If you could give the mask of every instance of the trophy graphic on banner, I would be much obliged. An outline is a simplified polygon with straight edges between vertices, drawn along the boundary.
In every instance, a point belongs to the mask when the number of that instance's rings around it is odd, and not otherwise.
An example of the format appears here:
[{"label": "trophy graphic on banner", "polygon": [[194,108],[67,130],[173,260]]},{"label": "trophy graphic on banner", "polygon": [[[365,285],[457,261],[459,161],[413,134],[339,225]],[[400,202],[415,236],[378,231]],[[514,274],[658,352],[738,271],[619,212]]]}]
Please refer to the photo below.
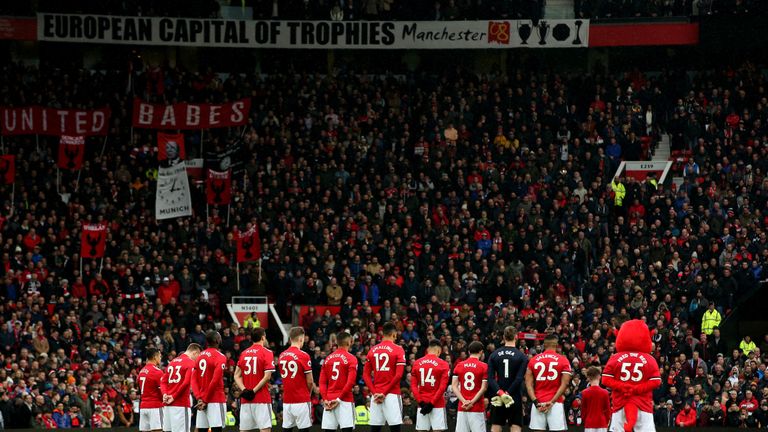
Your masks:
[{"label": "trophy graphic on banner", "polygon": [[537,25],[537,30],[539,37],[539,45],[546,45],[546,41],[548,30],[549,32],[550,25],[545,22],[547,21],[541,20],[538,26]]},{"label": "trophy graphic on banner", "polygon": [[574,45],[581,45],[582,43],[580,32],[581,26],[583,25],[583,21],[577,19],[574,23],[576,27],[576,37],[574,41],[571,43]]},{"label": "trophy graphic on banner", "polygon": [[521,45],[528,45],[527,41],[531,35],[532,31],[531,25],[527,22],[521,24],[521,20],[517,22],[518,34],[521,39]]}]

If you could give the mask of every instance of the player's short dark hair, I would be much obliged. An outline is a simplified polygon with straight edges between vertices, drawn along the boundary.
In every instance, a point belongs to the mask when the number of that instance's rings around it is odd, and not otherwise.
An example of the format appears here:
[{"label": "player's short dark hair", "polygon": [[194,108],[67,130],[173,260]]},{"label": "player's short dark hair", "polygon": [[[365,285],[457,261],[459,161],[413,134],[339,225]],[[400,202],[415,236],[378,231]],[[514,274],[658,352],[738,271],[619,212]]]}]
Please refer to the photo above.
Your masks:
[{"label": "player's short dark hair", "polygon": [[291,341],[295,341],[296,340],[300,337],[305,335],[305,332],[303,327],[292,327],[289,331],[289,337]]},{"label": "player's short dark hair", "polygon": [[220,334],[217,331],[213,330],[209,330],[206,334],[206,342],[208,346],[213,346],[215,347],[219,345],[221,338]]},{"label": "player's short dark hair", "polygon": [[468,350],[470,354],[476,354],[482,352],[484,349],[484,344],[478,341],[474,341],[469,344]]},{"label": "player's short dark hair", "polygon": [[264,329],[260,327],[256,327],[251,330],[251,337],[254,343],[255,342],[260,342],[265,336],[265,331]]},{"label": "player's short dark hair", "polygon": [[432,339],[429,341],[428,348],[441,348],[442,350],[442,345],[440,341],[437,339]]},{"label": "player's short dark hair", "polygon": [[190,343],[187,348],[187,351],[197,352],[201,352],[202,350],[201,346],[199,344],[195,343]]},{"label": "player's short dark hair", "polygon": [[393,322],[386,322],[383,326],[382,330],[384,335],[389,336],[394,335],[397,331],[397,329]]},{"label": "player's short dark hair", "polygon": [[586,370],[586,375],[589,380],[593,380],[599,378],[601,375],[601,371],[600,367],[596,366],[591,366]]},{"label": "player's short dark hair", "polygon": [[160,350],[156,348],[149,348],[146,350],[145,357],[146,355],[146,360],[150,360],[160,353]]},{"label": "player's short dark hair", "polygon": [[504,331],[503,336],[505,341],[507,341],[511,342],[516,340],[517,336],[517,329],[513,326],[508,326],[503,329],[505,330]]},{"label": "player's short dark hair", "polygon": [[544,341],[544,345],[557,345],[559,341],[559,340],[558,336],[554,334],[550,334],[545,337],[543,343]]},{"label": "player's short dark hair", "polygon": [[344,331],[337,333],[337,344],[340,346],[348,346],[350,343],[352,338],[351,334],[345,331]]}]

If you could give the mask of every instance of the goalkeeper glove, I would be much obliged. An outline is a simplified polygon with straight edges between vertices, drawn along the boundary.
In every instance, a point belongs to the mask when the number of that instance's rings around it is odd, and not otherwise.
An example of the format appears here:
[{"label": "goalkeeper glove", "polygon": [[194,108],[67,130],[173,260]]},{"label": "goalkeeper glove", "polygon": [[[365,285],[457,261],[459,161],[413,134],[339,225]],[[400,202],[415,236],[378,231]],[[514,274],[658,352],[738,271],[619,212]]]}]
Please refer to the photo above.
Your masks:
[{"label": "goalkeeper glove", "polygon": [[255,392],[251,389],[246,389],[241,392],[241,398],[246,399],[244,400],[250,401],[254,399],[255,397]]},{"label": "goalkeeper glove", "polygon": [[502,397],[500,396],[495,396],[491,398],[491,405],[495,407],[500,407],[505,404],[502,401]]},{"label": "goalkeeper glove", "polygon": [[426,415],[430,413],[433,409],[434,408],[433,404],[425,402],[424,402],[420,404],[421,409],[420,410],[420,411],[422,415]]},{"label": "goalkeeper glove", "polygon": [[501,396],[500,395],[500,399],[503,404],[506,408],[508,408],[514,404],[514,399],[509,394],[505,394]]}]

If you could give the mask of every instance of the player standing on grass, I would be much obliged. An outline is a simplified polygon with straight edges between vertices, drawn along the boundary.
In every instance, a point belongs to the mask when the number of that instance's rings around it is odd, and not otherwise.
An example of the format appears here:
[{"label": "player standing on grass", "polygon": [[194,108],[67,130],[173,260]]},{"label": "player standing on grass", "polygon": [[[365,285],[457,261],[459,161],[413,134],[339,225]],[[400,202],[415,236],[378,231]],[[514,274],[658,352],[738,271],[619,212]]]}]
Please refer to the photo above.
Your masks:
[{"label": "player standing on grass", "polygon": [[380,432],[385,423],[388,424],[391,432],[399,432],[403,421],[402,410],[402,401],[400,389],[400,384],[405,367],[405,354],[403,348],[395,343],[397,336],[397,329],[393,323],[388,322],[383,325],[383,341],[372,348],[367,355],[367,360],[364,366],[363,377],[364,381],[372,393],[370,412],[370,423],[372,432]]},{"label": "player standing on grass", "polygon": [[235,370],[234,381],[237,388],[241,391],[240,410],[240,431],[257,431],[270,432],[272,425],[272,402],[269,390],[269,384],[272,374],[275,370],[273,352],[264,346],[266,341],[264,328],[253,328],[251,335],[254,344],[241,353]]},{"label": "player standing on grass", "polygon": [[163,426],[172,432],[189,432],[191,424],[191,386],[197,359],[201,351],[201,347],[195,343],[191,343],[185,352],[173,359],[167,366],[161,382],[166,413],[164,417],[164,422],[168,421],[168,426]]},{"label": "player standing on grass", "polygon": [[411,387],[414,397],[420,408],[417,414],[415,429],[420,432],[427,432],[431,431],[438,432],[447,430],[446,404],[444,394],[448,384],[450,372],[450,367],[448,363],[438,357],[442,350],[439,340],[430,340],[426,355],[415,362],[411,371]]},{"label": "player standing on grass", "polygon": [[220,432],[226,423],[226,394],[224,390],[224,371],[226,367],[227,357],[218,350],[221,343],[221,336],[218,332],[211,330],[206,333],[207,349],[202,352],[198,358],[195,374],[195,383],[192,387],[196,390],[197,403],[196,407],[198,411],[196,419],[196,427],[199,432],[204,432],[210,428],[212,432]]},{"label": "player standing on grass", "polygon": [[352,432],[354,427],[355,411],[352,389],[356,381],[358,361],[356,357],[349,352],[352,336],[346,332],[342,332],[337,335],[337,350],[325,358],[320,375],[320,393],[323,400],[324,409],[321,428],[325,432],[332,432],[340,428],[342,432]]},{"label": "player standing on grass", "polygon": [[572,374],[570,363],[567,358],[557,353],[558,339],[556,335],[549,335],[544,340],[544,352],[533,357],[528,363],[525,379],[528,395],[532,402],[531,417],[529,427],[533,430],[540,430],[561,431],[567,429],[567,425],[563,403],[564,399],[563,395],[571,380]]},{"label": "player standing on grass", "polygon": [[163,375],[162,370],[157,366],[161,363],[162,356],[159,350],[155,348],[148,348],[146,354],[146,363],[144,369],[143,367],[138,376],[140,395],[139,431],[144,432],[156,432],[162,430],[163,416],[163,394],[161,388],[161,383]]},{"label": "player standing on grass", "polygon": [[283,385],[283,419],[282,426],[283,430],[289,430],[294,427],[298,428],[299,432],[306,432],[312,427],[311,412],[311,393],[314,388],[314,381],[312,373],[312,363],[309,355],[301,349],[305,341],[305,333],[303,327],[292,327],[289,332],[291,346],[278,357],[278,366]]},{"label": "player standing on grass", "polygon": [[484,395],[487,389],[488,366],[482,361],[484,345],[478,341],[472,341],[468,348],[470,357],[455,366],[452,384],[452,390],[459,400],[458,413],[457,417],[456,432],[486,432]]},{"label": "player standing on grass", "polygon": [[491,417],[491,432],[502,432],[503,427],[508,424],[511,432],[520,432],[523,424],[523,405],[521,401],[521,391],[528,363],[528,357],[516,348],[517,330],[511,326],[504,328],[504,345],[491,354],[488,361],[488,384],[490,392],[493,396],[492,400]]},{"label": "player standing on grass", "polygon": [[589,385],[581,394],[582,403],[581,407],[582,421],[582,425],[585,429],[585,432],[606,432],[611,418],[611,411],[610,396],[607,390],[600,387],[601,371],[599,367],[591,366],[586,373]]}]

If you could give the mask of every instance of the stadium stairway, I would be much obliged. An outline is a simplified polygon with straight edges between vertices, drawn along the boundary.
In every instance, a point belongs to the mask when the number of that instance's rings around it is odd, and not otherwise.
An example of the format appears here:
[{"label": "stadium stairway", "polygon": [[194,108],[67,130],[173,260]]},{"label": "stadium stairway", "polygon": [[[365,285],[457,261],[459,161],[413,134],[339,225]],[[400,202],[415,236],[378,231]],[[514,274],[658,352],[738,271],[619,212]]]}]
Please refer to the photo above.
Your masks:
[{"label": "stadium stairway", "polygon": [[[654,161],[668,161],[672,160],[671,151],[670,138],[668,134],[663,134],[659,143],[653,154],[652,159]],[[674,184],[675,190],[683,183],[683,177],[679,176],[673,176],[672,179],[672,183]]]},{"label": "stadium stairway", "polygon": [[574,7],[573,0],[547,0],[545,8],[545,19],[574,19]]}]

